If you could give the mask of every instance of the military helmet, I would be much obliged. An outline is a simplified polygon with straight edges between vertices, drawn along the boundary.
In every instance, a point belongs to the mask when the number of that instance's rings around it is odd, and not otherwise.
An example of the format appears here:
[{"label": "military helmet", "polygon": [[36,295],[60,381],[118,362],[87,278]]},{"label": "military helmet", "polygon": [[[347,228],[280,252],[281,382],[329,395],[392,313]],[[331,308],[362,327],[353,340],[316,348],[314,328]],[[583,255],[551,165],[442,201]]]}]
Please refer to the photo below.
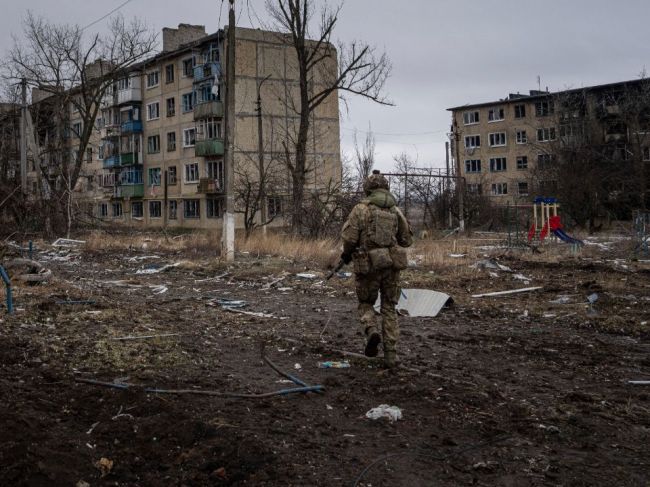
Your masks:
[{"label": "military helmet", "polygon": [[374,190],[378,189],[382,189],[389,190],[389,184],[387,179],[381,174],[379,170],[373,170],[372,174],[368,176],[365,180],[363,184],[363,189],[366,194],[370,194]]}]

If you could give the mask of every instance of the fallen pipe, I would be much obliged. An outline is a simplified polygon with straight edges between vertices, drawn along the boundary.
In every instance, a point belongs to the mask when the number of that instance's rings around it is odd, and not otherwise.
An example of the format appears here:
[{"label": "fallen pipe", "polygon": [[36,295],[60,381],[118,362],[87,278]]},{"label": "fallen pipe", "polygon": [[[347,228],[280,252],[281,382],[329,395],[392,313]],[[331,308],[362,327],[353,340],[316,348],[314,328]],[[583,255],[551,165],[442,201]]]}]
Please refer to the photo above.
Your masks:
[{"label": "fallen pipe", "polygon": [[[262,398],[266,398],[279,395],[286,395],[294,393],[319,392],[325,390],[322,385],[285,389],[264,393],[256,394],[234,393],[204,390],[184,389],[160,389],[148,387],[144,387],[144,392],[148,393],[163,394],[182,394],[205,395],[222,397],[241,398],[255,399]],[[124,383],[118,383],[104,382],[91,379],[76,378],[74,382],[78,382],[124,390],[132,388],[142,388],[142,386],[132,385]]]},{"label": "fallen pipe", "polygon": [[4,282],[6,287],[6,299],[8,314],[13,314],[14,310],[13,303],[13,297],[12,293],[11,282],[7,273],[4,267],[0,266],[0,276]]}]

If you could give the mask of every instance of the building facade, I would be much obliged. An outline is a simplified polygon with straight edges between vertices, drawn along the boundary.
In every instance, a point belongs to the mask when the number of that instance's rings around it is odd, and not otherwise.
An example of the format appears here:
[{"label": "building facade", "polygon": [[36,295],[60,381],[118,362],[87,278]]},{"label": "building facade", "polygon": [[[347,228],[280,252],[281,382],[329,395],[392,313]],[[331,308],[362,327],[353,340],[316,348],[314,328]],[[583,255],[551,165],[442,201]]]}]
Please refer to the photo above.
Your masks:
[{"label": "building facade", "polygon": [[[224,158],[225,70],[224,58],[226,37],[223,31],[207,35],[203,26],[180,24],[177,29],[163,28],[163,51],[133,68],[105,93],[74,194],[75,199],[92,218],[140,226],[164,226],[194,228],[221,228],[226,195]],[[275,33],[251,29],[236,28],[234,168],[235,186],[241,173],[256,178],[261,145],[266,170],[277,172],[263,208],[267,215],[257,215],[259,221],[278,216],[273,223],[280,226],[283,221],[281,215],[288,200],[290,178],[287,167],[280,159],[286,155],[284,145],[294,140],[299,114],[291,109],[298,87],[295,51]],[[341,179],[338,98],[334,92],[312,118],[312,134],[308,155],[310,167],[308,187],[317,190]],[[71,144],[82,123],[70,110]],[[34,180],[40,177],[34,167],[29,176]],[[262,145],[259,144],[259,116],[262,128]],[[338,69],[334,58],[329,68]],[[258,112],[258,91],[262,107]],[[237,220],[238,227],[242,226],[241,215]]]},{"label": "building facade", "polygon": [[[647,164],[650,160],[650,124],[650,112],[643,114],[650,106],[650,83],[642,79],[550,93],[543,91],[530,91],[529,95],[513,94],[499,101],[461,106],[448,109],[452,114],[451,138],[452,152],[457,173],[464,178],[466,192],[488,196],[495,205],[529,203],[537,196],[555,196],[569,189],[565,178],[575,176],[573,187],[580,186],[589,173],[599,170],[609,175],[620,169],[631,178],[617,177],[616,182],[608,187],[601,187],[611,196],[630,189],[631,181],[648,180]],[[648,196],[645,183],[639,190],[639,201]]]}]

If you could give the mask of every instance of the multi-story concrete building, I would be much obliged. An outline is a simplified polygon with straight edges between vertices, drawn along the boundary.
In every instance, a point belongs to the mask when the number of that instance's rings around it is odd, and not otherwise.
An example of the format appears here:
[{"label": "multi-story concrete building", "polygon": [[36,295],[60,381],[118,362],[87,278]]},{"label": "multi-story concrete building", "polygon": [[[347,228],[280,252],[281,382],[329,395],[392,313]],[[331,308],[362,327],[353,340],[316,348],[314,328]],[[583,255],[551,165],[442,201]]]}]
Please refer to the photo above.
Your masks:
[{"label": "multi-story concrete building", "polygon": [[[143,226],[174,226],[194,228],[220,228],[225,204],[224,129],[224,93],[225,69],[221,64],[226,51],[224,31],[207,35],[203,26],[180,24],[177,29],[163,28],[163,49],[160,53],[134,67],[106,93],[75,191],[75,198],[97,218]],[[250,29],[236,28],[234,165],[236,173],[256,174],[259,157],[258,115],[262,122],[262,146],[267,167],[279,173],[263,207],[272,216],[282,212],[290,187],[287,167],[280,162],[286,153],[283,144],[295,139],[299,114],[292,109],[298,88],[298,74],[294,50],[276,33]],[[335,91],[313,116],[308,154],[309,189],[319,189],[341,179],[338,99]],[[80,122],[72,110],[70,117],[72,133],[79,129]],[[327,67],[337,70],[335,56]],[[258,94],[263,109],[257,111]],[[273,224],[281,224],[283,218],[277,218]],[[35,170],[30,176],[37,179]]]},{"label": "multi-story concrete building", "polygon": [[[467,192],[487,195],[497,204],[530,202],[536,195],[553,196],[558,186],[558,172],[549,170],[558,159],[567,160],[581,150],[585,153],[587,148],[594,168],[598,162],[613,168],[627,161],[630,168],[639,168],[644,178],[644,161],[650,161],[650,134],[643,113],[650,105],[650,85],[647,80],[635,80],[550,93],[545,91],[531,91],[528,95],[514,94],[497,101],[460,106],[448,109],[452,114],[452,153],[457,174],[465,178]],[[576,163],[576,171],[589,170],[589,164],[579,168]],[[607,192],[614,192],[615,187],[609,187]],[[621,182],[619,190],[627,183]],[[635,158],[640,164],[633,165]]]}]

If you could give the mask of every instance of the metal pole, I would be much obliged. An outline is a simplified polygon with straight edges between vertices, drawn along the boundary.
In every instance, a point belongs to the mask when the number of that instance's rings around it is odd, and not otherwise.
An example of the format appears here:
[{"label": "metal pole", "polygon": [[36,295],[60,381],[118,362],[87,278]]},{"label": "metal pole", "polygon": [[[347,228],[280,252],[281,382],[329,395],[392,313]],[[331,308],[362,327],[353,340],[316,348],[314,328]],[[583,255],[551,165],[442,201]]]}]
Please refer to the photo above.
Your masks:
[{"label": "metal pole", "polygon": [[163,185],[164,191],[164,195],[163,224],[163,228],[167,228],[168,218],[168,171],[169,170],[165,169],[164,174],[164,181]]},{"label": "metal pole", "polygon": [[257,107],[258,139],[258,153],[259,175],[259,182],[260,186],[259,193],[261,199],[260,204],[260,222],[262,225],[263,234],[266,235],[267,231],[267,226],[263,224],[267,217],[266,184],[265,178],[263,129],[262,116],[261,88],[263,83],[271,76],[268,75],[260,81],[257,87]]},{"label": "metal pole", "polygon": [[[457,187],[459,216],[459,229],[461,232],[465,230],[464,209],[464,193],[465,189],[464,184],[464,178],[459,178],[457,183]],[[462,174],[461,173],[461,167],[459,151],[460,141],[460,135],[457,128],[458,127],[454,127],[455,152],[456,160],[456,170],[458,175]]]},{"label": "metal pole", "polygon": [[235,234],[234,199],[233,186],[235,118],[235,21],[234,0],[229,0],[230,4],[229,13],[229,21],[227,35],[226,74],[226,85],[225,116],[226,120],[225,133],[225,153],[224,157],[225,171],[226,209],[223,222],[222,243],[221,255],[228,262],[234,261],[235,245],[234,246]]},{"label": "metal pole", "polygon": [[20,141],[20,159],[21,181],[21,190],[24,196],[27,194],[27,142],[26,138],[27,126],[27,108],[26,85],[26,80],[24,77],[21,81],[21,95],[22,99],[21,110]]},{"label": "metal pole", "polygon": [[13,314],[14,310],[13,305],[13,300],[11,284],[9,277],[4,268],[4,267],[0,266],[0,278],[4,281],[6,288],[6,297],[7,309],[9,314]]}]

